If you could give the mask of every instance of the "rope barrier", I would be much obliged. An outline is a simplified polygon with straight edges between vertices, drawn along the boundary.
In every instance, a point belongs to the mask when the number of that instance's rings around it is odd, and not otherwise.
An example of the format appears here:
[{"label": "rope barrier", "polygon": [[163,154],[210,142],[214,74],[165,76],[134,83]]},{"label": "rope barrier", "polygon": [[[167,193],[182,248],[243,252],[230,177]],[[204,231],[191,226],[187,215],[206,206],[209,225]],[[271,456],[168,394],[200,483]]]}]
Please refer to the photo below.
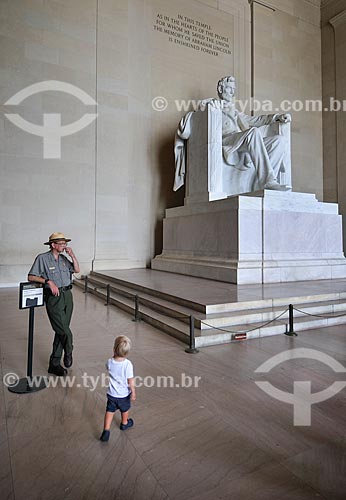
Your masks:
[{"label": "rope barrier", "polygon": [[299,312],[308,316],[324,318],[325,319],[329,319],[341,317],[346,316],[346,313],[338,315],[327,316],[316,314],[312,314],[301,310],[295,307],[294,306],[294,310],[298,311]]},{"label": "rope barrier", "polygon": [[75,280],[80,281],[84,281],[84,279],[82,278],[77,278],[74,274],[73,277],[73,282]]},{"label": "rope barrier", "polygon": [[[96,287],[95,285],[93,289],[103,289],[108,287],[110,285],[97,285]],[[88,282],[88,286],[90,283],[93,284],[91,280],[89,278],[87,284]]]},{"label": "rope barrier", "polygon": [[239,334],[240,333],[248,333],[254,331],[263,327],[277,320],[286,313],[289,309],[290,308],[286,308],[281,314],[269,321],[263,324],[251,329],[242,331],[242,330],[235,331],[219,328],[201,321],[200,322],[205,325],[217,330],[222,331],[229,333]]},{"label": "rope barrier", "polygon": [[168,314],[170,318],[175,319],[188,319],[190,316],[186,314],[176,315],[174,315]]},{"label": "rope barrier", "polygon": [[[107,285],[94,287],[90,287],[91,280],[89,277],[88,282],[88,287],[92,290],[97,291],[98,289],[107,288],[107,286],[109,290],[129,298],[134,298],[136,301],[136,296],[140,297],[136,294],[131,294],[133,293],[123,291],[111,286]],[[174,319],[184,319],[188,320],[190,317],[190,315],[182,313],[180,314],[169,314],[167,313],[168,316]],[[82,281],[86,281],[84,280],[79,280]],[[109,299],[108,297],[108,301],[109,303]],[[146,300],[145,298],[144,301]]]},{"label": "rope barrier", "polygon": [[104,288],[107,288],[105,287],[89,287],[90,290],[96,291],[100,290]]}]

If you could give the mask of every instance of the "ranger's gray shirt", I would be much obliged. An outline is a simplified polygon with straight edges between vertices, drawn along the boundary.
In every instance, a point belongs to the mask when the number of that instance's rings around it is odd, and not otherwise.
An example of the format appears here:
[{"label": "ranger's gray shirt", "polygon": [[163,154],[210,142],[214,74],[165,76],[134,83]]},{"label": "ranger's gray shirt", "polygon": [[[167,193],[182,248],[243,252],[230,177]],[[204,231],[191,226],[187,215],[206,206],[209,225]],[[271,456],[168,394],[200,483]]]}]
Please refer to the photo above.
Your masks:
[{"label": "ranger's gray shirt", "polygon": [[59,253],[58,260],[55,259],[50,250],[37,256],[28,274],[47,279],[52,280],[58,288],[65,286],[69,286],[71,283],[71,277],[74,271],[74,265],[63,255]]}]

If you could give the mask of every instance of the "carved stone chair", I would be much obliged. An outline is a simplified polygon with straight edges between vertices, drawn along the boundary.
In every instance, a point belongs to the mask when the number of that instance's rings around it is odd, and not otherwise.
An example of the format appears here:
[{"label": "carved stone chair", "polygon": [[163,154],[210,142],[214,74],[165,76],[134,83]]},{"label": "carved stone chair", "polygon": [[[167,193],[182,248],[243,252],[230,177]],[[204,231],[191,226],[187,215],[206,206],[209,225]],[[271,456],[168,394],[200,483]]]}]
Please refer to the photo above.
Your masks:
[{"label": "carved stone chair", "polygon": [[[235,167],[229,165],[224,162],[222,152],[222,111],[208,105],[205,111],[197,111],[191,115],[191,133],[187,142],[186,161],[187,165],[185,181],[186,185],[185,204],[195,203],[220,199],[233,195],[254,191],[256,172],[249,153],[235,153],[239,156],[235,160]],[[291,124],[287,123],[274,122],[273,124],[258,127],[264,137],[276,135],[282,135],[286,137],[287,147],[284,159],[278,173],[277,182],[291,186],[291,159],[290,146]]]}]

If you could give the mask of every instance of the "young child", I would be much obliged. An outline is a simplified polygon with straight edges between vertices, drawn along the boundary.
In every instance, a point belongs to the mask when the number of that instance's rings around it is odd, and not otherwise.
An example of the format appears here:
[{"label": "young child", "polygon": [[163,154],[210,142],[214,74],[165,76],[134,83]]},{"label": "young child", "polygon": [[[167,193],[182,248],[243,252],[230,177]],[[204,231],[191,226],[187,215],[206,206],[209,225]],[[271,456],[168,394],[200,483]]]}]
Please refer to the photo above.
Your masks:
[{"label": "young child", "polygon": [[131,406],[130,400],[134,401],[136,397],[134,382],[133,366],[131,362],[126,358],[131,348],[131,342],[129,338],[125,336],[119,336],[115,339],[114,348],[114,356],[108,360],[106,364],[109,374],[109,386],[107,392],[107,404],[104,422],[104,429],[100,438],[101,441],[108,441],[110,434],[110,427],[114,416],[114,412],[119,409],[121,413],[121,419],[120,430],[126,430],[134,425],[133,419],[128,418],[129,410]]}]

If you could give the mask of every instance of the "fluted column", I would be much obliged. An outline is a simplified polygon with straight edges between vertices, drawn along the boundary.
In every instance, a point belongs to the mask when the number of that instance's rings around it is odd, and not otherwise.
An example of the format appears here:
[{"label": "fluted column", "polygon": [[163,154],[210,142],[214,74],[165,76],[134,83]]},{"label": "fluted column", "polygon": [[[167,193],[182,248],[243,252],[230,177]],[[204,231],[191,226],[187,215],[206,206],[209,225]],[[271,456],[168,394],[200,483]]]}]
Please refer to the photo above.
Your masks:
[{"label": "fluted column", "polygon": [[346,133],[346,66],[345,62],[346,46],[346,9],[329,20],[334,29],[335,57],[335,97],[338,106],[342,106],[340,110],[336,112],[336,159],[337,181],[337,200],[340,207],[340,211],[343,215],[344,241],[344,250],[346,247],[346,171],[345,167],[346,161],[346,143],[345,139]]}]

